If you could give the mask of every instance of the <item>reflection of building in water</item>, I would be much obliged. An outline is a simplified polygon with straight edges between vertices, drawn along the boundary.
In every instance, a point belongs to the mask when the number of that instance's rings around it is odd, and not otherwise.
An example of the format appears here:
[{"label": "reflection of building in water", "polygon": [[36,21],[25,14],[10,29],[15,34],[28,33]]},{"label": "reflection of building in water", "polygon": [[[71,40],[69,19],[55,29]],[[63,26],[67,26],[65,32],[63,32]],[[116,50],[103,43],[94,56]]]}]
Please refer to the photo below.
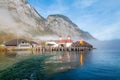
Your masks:
[{"label": "reflection of building in water", "polygon": [[0,61],[2,61],[2,59],[4,60],[8,60],[5,58],[12,58],[16,57],[16,52],[2,52],[4,53],[0,53]]},{"label": "reflection of building in water", "polygon": [[80,64],[83,65],[83,53],[80,53]]},{"label": "reflection of building in water", "polygon": [[69,63],[69,65],[71,68],[78,67],[81,65],[83,65],[83,53],[74,53],[76,52],[72,53],[66,52],[68,53],[64,53],[63,55],[60,55],[60,59],[62,63],[63,62]]},{"label": "reflection of building in water", "polygon": [[6,51],[5,56],[13,58],[14,57],[16,57],[17,53],[15,52],[7,52]]},{"label": "reflection of building in water", "polygon": [[16,51],[18,57],[19,56],[25,56],[33,54],[32,53],[32,51]]},{"label": "reflection of building in water", "polygon": [[78,68],[82,67],[82,66],[84,62],[83,63],[84,55],[83,56],[84,52],[72,52],[74,53],[68,52],[64,52],[66,53],[57,53],[56,56],[51,57],[50,59],[45,62],[46,64],[47,69],[48,71],[46,72],[50,72],[51,71],[51,67],[50,67],[51,65],[53,69],[54,67],[53,71],[56,72],[60,72],[71,69]]}]

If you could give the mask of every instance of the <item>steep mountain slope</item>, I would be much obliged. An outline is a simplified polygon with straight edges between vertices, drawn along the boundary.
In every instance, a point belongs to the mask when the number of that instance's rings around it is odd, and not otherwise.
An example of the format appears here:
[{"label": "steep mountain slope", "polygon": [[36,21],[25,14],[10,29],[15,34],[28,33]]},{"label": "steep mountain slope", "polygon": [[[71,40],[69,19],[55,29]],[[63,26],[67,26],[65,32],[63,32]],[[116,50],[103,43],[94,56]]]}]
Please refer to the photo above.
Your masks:
[{"label": "steep mountain slope", "polygon": [[13,34],[17,36],[21,36],[34,38],[38,37],[42,39],[42,38],[46,36],[45,40],[46,39],[47,39],[49,35],[49,37],[53,37],[53,34],[56,38],[57,37],[60,35],[65,37],[69,35],[73,37],[71,38],[78,39],[87,39],[85,40],[91,39],[95,39],[87,32],[83,31],[78,28],[78,26],[73,23],[70,19],[63,15],[51,15],[46,19],[41,16],[26,0],[0,0],[0,34],[4,34],[3,35],[7,33],[8,34]]},{"label": "steep mountain slope", "polygon": [[38,34],[42,32],[43,30],[44,32],[44,21],[45,19],[36,12],[38,11],[34,11],[36,10],[28,4],[25,0],[0,0],[0,29],[1,31],[5,31],[6,33],[6,31],[18,34],[19,35],[30,35],[28,36],[35,35],[40,35]]},{"label": "steep mountain slope", "polygon": [[84,31],[80,30],[78,26],[72,22],[69,18],[63,15],[55,14],[57,15],[52,15],[48,16],[47,21],[46,23],[48,28],[58,35],[67,36],[69,35],[73,37],[71,38],[78,39],[83,39],[87,40],[90,39],[94,39],[89,33]]}]

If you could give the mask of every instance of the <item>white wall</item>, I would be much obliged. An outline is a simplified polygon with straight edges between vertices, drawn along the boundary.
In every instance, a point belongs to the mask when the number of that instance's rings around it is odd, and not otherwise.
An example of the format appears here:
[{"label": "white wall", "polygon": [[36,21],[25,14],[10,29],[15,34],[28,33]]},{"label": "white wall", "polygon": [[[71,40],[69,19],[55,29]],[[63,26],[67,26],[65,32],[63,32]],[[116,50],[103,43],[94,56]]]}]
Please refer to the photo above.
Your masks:
[{"label": "white wall", "polygon": [[32,45],[29,43],[21,43],[16,47],[19,49],[21,49],[32,48]]},{"label": "white wall", "polygon": [[70,47],[72,44],[73,43],[66,43],[66,47]]}]

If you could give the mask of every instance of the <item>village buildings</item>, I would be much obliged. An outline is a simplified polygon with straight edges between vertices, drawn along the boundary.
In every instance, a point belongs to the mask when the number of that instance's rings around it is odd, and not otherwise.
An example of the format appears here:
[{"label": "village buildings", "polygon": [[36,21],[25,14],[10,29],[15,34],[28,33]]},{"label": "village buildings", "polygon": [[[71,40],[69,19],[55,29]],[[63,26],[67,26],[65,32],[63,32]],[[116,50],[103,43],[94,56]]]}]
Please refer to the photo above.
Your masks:
[{"label": "village buildings", "polygon": [[26,49],[30,49],[37,46],[37,43],[33,41],[29,41],[24,39],[14,39],[12,40],[11,40],[5,43],[4,45],[5,45],[7,49],[15,49],[13,50],[17,49],[22,50]]},{"label": "village buildings", "polygon": [[87,49],[91,49],[94,47],[92,45],[83,40],[81,40],[74,42],[69,35],[68,37],[67,35],[67,38],[63,38],[62,36],[59,36],[58,40],[54,40],[44,41],[44,46],[42,42],[42,44],[39,44],[34,41],[30,41],[23,39],[14,39],[9,41],[5,43],[4,44],[5,48],[7,48],[7,50],[30,50],[28,49],[32,50],[43,51],[48,50],[46,51],[57,50],[61,50],[59,49],[66,50],[80,50]]},{"label": "village buildings", "polygon": [[63,39],[62,36],[60,36],[58,42],[59,46],[64,47],[70,47],[72,45],[73,41],[69,35],[67,38],[68,39]]},{"label": "village buildings", "polygon": [[63,37],[61,36],[60,35],[58,40],[46,41],[46,45],[48,46],[55,47],[70,47],[72,45],[73,41],[69,35],[66,39],[61,38]]}]

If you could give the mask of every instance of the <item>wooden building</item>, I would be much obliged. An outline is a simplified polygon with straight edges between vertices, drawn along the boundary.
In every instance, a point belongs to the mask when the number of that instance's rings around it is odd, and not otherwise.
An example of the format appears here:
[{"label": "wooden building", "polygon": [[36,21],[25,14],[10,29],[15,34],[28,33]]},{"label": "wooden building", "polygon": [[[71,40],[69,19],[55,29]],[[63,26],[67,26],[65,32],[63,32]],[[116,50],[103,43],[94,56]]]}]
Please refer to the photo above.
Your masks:
[{"label": "wooden building", "polygon": [[84,47],[89,48],[93,48],[93,46],[85,41],[81,40],[79,41],[74,42],[71,46],[74,47]]},{"label": "wooden building", "polygon": [[19,50],[30,49],[37,46],[37,43],[33,41],[28,41],[24,39],[12,39],[14,40],[9,41],[4,44],[8,50]]}]

